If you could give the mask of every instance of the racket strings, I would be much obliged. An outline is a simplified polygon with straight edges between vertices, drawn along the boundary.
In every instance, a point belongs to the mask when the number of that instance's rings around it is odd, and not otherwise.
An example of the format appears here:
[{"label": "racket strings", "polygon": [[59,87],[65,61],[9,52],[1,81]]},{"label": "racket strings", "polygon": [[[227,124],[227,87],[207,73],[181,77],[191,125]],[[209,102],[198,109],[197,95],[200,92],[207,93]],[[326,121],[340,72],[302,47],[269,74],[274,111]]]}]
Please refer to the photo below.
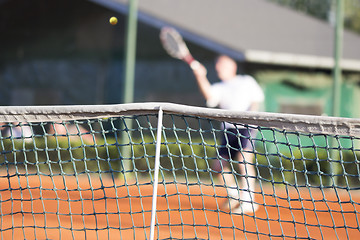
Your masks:
[{"label": "racket strings", "polygon": [[160,38],[164,48],[170,56],[180,59],[185,59],[189,58],[186,56],[190,55],[189,51],[185,43],[179,33],[175,30],[171,28],[165,28],[161,30]]}]

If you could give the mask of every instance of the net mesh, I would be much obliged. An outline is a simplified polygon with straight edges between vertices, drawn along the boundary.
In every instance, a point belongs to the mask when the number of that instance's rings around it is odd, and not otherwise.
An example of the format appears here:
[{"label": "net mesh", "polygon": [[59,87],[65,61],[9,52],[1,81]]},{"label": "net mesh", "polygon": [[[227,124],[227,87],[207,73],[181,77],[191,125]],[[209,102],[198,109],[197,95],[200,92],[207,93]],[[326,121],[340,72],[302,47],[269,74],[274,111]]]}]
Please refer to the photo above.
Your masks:
[{"label": "net mesh", "polygon": [[[161,151],[156,213],[155,239],[341,239],[356,239],[360,234],[359,153],[358,120],[285,115],[271,115],[263,113],[235,113],[165,104],[162,130]],[[154,180],[155,153],[157,122],[157,105],[135,105],[119,109],[113,106],[64,108],[60,107],[1,108],[0,165],[0,213],[1,239],[57,239],[62,238],[81,239],[86,238],[149,239]],[[294,131],[300,127],[308,131]]]}]

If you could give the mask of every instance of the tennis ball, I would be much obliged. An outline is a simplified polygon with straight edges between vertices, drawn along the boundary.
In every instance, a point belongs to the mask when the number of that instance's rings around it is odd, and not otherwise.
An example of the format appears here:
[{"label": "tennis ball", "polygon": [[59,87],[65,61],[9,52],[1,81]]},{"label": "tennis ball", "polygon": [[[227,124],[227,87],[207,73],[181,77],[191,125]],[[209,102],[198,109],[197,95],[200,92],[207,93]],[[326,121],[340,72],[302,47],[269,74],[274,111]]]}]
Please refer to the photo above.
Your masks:
[{"label": "tennis ball", "polygon": [[118,21],[119,20],[115,17],[111,17],[109,20],[110,24],[112,25],[116,25]]}]

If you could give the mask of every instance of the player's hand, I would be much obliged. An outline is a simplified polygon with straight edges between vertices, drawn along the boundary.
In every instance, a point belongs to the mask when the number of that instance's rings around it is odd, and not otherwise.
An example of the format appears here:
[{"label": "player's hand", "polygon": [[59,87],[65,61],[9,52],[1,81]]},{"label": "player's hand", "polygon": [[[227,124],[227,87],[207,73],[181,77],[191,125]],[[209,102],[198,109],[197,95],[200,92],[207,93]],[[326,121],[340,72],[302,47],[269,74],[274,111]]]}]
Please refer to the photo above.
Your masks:
[{"label": "player's hand", "polygon": [[193,72],[196,77],[199,78],[206,77],[207,73],[207,69],[200,63],[199,63],[195,66],[197,67],[192,67]]}]

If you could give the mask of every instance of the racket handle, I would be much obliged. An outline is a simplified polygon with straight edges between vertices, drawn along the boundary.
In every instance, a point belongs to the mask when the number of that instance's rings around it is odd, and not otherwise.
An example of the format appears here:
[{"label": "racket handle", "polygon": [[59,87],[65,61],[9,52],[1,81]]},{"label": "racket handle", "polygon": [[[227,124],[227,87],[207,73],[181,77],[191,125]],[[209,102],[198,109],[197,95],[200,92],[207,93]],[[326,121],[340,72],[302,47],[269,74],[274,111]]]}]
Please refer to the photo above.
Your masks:
[{"label": "racket handle", "polygon": [[191,68],[191,69],[195,70],[196,69],[200,66],[200,63],[196,60],[193,58],[191,54],[187,54],[189,55],[185,56],[183,60],[187,63],[188,63]]}]

